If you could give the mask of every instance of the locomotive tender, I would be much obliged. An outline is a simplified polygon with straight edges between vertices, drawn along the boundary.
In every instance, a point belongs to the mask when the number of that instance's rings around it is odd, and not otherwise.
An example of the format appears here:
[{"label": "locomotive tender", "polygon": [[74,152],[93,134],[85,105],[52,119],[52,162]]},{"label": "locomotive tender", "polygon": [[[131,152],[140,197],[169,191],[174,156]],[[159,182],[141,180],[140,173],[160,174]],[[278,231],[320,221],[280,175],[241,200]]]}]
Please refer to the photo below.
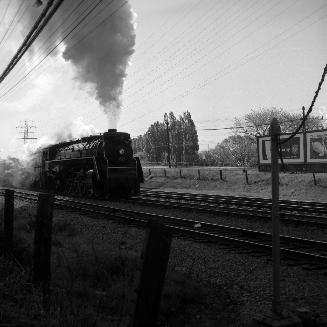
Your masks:
[{"label": "locomotive tender", "polygon": [[37,155],[35,168],[37,175],[35,186],[55,191],[59,193],[94,196],[113,197],[124,197],[139,194],[140,188],[140,183],[144,182],[143,173],[139,158],[133,156],[130,134],[123,132],[117,132],[116,129],[110,129],[102,135],[95,135],[82,138],[78,140],[59,143],[42,149]]}]

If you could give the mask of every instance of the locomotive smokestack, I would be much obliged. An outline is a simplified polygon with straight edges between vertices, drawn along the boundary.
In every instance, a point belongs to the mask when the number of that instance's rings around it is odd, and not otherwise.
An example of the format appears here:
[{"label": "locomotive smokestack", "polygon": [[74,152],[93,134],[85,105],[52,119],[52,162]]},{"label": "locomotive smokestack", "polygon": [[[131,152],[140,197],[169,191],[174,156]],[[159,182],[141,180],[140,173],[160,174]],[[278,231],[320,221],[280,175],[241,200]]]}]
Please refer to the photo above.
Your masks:
[{"label": "locomotive smokestack", "polygon": [[117,132],[117,129],[108,129],[108,132]]}]

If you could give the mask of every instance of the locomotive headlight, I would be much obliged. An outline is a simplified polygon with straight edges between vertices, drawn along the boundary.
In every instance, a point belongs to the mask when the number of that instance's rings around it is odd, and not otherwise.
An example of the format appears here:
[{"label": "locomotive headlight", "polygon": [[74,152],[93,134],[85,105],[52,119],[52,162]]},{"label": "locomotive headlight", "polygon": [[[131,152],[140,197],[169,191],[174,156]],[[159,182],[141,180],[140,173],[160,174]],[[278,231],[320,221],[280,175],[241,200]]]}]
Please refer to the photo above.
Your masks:
[{"label": "locomotive headlight", "polygon": [[120,156],[121,155],[125,154],[125,150],[124,149],[120,149],[119,152]]}]

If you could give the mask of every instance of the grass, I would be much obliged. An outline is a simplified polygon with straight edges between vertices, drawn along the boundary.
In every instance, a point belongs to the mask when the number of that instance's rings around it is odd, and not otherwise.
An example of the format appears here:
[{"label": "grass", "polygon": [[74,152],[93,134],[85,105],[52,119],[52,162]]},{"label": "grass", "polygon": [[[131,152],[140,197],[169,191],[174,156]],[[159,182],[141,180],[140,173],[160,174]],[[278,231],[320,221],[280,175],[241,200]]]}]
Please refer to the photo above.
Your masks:
[{"label": "grass", "polygon": [[65,219],[63,219],[56,221],[53,222],[52,229],[53,234],[65,234],[69,237],[73,237],[78,235],[78,232],[76,228],[72,222],[67,218]]},{"label": "grass", "polygon": [[[44,310],[42,305],[43,301],[41,292],[31,284],[32,241],[34,233],[34,212],[31,208],[24,207],[15,210],[15,236],[14,253],[15,261],[0,258],[0,282],[1,286],[0,321],[0,326],[49,326],[53,327],[78,326],[84,327],[95,326],[127,326],[132,316],[137,295],[135,291],[138,283],[138,274],[141,268],[140,253],[136,251],[130,236],[135,234],[127,227],[117,227],[117,231],[122,235],[114,241],[109,243],[107,238],[98,238],[90,240],[86,233],[81,233],[73,221],[66,217],[54,220],[53,227],[53,241],[51,298],[49,310]],[[191,278],[184,272],[179,272],[170,267],[166,279],[163,293],[158,326],[197,326],[210,322],[207,326],[215,326],[217,315],[221,312],[228,312],[229,300],[225,304],[226,293],[223,289],[204,284]],[[217,302],[217,297],[222,299],[218,307],[212,304]],[[214,318],[208,320],[208,315]]]},{"label": "grass", "polygon": [[[52,288],[51,308],[49,312],[45,312],[42,307],[42,296],[39,290],[32,287],[27,274],[20,270],[13,264],[1,258],[0,262],[1,280],[6,280],[2,285],[2,294],[0,308],[1,314],[0,325],[11,324],[29,326],[45,326],[50,325],[54,327],[71,326],[103,326],[107,324],[111,326],[126,326],[120,322],[129,320],[133,309],[133,304],[130,300],[134,297],[135,280],[130,273],[135,269],[134,259],[120,257],[117,264],[114,258],[111,265],[107,262],[107,267],[91,269],[92,265],[85,261],[84,266],[78,265],[67,267],[67,273],[62,275],[62,283],[54,282]],[[203,320],[207,321],[206,315],[211,311],[208,299],[214,296],[214,292],[209,290],[209,285],[205,288],[182,274],[169,271],[167,278],[163,295],[158,326],[195,326]],[[223,313],[227,309],[222,305],[220,309]],[[126,267],[131,270],[126,274]]]},{"label": "grass", "polygon": [[[0,324],[21,324],[35,326],[46,326],[50,323],[52,327],[59,326],[102,326],[109,322],[111,326],[120,326],[121,322],[130,318],[133,308],[134,290],[136,285],[134,272],[139,268],[138,257],[120,256],[95,264],[92,258],[81,260],[77,259],[67,262],[60,275],[57,271],[56,278],[52,284],[52,294],[50,312],[45,312],[42,308],[42,296],[39,290],[32,287],[27,273],[8,261],[0,260],[1,280],[6,280],[0,306],[1,314]],[[207,287],[205,288],[181,273],[169,272],[166,279],[159,320],[159,326],[188,326],[192,325],[191,321],[200,323],[204,317],[203,312],[210,310],[207,298],[214,296],[214,292]]]},{"label": "grass", "polygon": [[[149,179],[147,170],[145,170],[146,181],[143,187],[165,189],[171,191],[179,190],[186,192],[192,190],[196,192],[227,195],[233,195],[271,198],[271,176],[269,172],[259,172],[254,169],[248,170],[248,176],[249,184],[246,184],[245,175],[241,169],[232,169],[234,170],[223,169],[223,176],[224,180],[220,180],[218,170],[200,167],[201,177],[199,181],[196,168],[182,169],[182,174],[183,178],[179,178],[179,169],[176,168],[166,169],[166,177],[164,177],[164,172],[163,168],[150,169],[152,178]],[[280,199],[289,199],[327,202],[327,173],[322,173],[316,174],[317,185],[314,185],[312,173],[301,174],[281,173],[280,174]]]}]

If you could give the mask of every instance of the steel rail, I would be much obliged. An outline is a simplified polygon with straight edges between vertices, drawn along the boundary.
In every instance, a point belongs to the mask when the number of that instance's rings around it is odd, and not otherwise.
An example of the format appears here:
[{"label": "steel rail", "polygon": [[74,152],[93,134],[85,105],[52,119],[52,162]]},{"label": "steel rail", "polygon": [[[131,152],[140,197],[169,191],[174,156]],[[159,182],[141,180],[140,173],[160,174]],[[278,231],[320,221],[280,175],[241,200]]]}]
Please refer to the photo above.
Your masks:
[{"label": "steel rail", "polygon": [[[114,207],[107,204],[101,204],[83,201],[61,196],[55,196],[55,206],[61,208],[65,208],[103,217],[108,217],[120,223],[132,225],[144,228],[150,219],[154,219],[168,226],[176,236],[189,238],[203,242],[213,242],[227,245],[228,246],[232,245],[242,249],[249,249],[256,253],[260,252],[266,255],[271,254],[271,234],[269,233],[234,227],[175,217]],[[281,235],[281,254],[283,258],[298,265],[305,265],[310,264],[313,269],[323,269],[327,268],[327,242],[318,241]],[[28,201],[37,201],[37,195],[29,192],[16,191],[15,197]]]},{"label": "steel rail", "polygon": [[[236,197],[223,197],[200,194],[200,196],[196,194],[155,191],[149,192],[143,191],[140,196],[130,198],[131,202],[149,205],[156,205],[178,209],[193,210],[224,215],[236,215],[240,217],[249,218],[271,219],[271,201],[269,204],[269,199],[243,198],[239,199]],[[311,206],[297,205],[293,204],[289,206],[285,203],[281,205],[281,220],[285,223],[292,223],[310,225],[327,228],[327,206],[324,212],[322,208],[316,210],[320,213],[315,212],[315,208]]]},{"label": "steel rail", "polygon": [[[257,205],[255,206],[261,207],[270,208],[271,204],[271,199],[265,198],[254,197],[232,196],[221,195],[199,194],[195,193],[173,192],[162,191],[154,190],[150,190],[142,189],[141,194],[148,196],[157,196],[160,194],[161,197],[166,198],[184,199],[186,200],[199,202],[203,201],[207,203],[219,203],[221,202],[231,204],[238,206],[244,204]],[[315,213],[320,212],[327,214],[327,203],[321,202],[306,201],[290,200],[280,200],[280,209],[288,211],[294,210],[298,210]]]},{"label": "steel rail", "polygon": [[[186,193],[146,190],[143,189],[140,196],[136,196],[129,199],[129,201],[143,205],[154,205],[179,209],[196,211],[227,216],[235,216],[248,219],[260,219],[271,220],[271,200],[263,198],[254,198],[231,196]],[[283,223],[327,228],[327,203],[310,202],[287,200],[281,200],[280,208],[281,212],[280,216]],[[316,210],[321,214],[317,214]]]}]

